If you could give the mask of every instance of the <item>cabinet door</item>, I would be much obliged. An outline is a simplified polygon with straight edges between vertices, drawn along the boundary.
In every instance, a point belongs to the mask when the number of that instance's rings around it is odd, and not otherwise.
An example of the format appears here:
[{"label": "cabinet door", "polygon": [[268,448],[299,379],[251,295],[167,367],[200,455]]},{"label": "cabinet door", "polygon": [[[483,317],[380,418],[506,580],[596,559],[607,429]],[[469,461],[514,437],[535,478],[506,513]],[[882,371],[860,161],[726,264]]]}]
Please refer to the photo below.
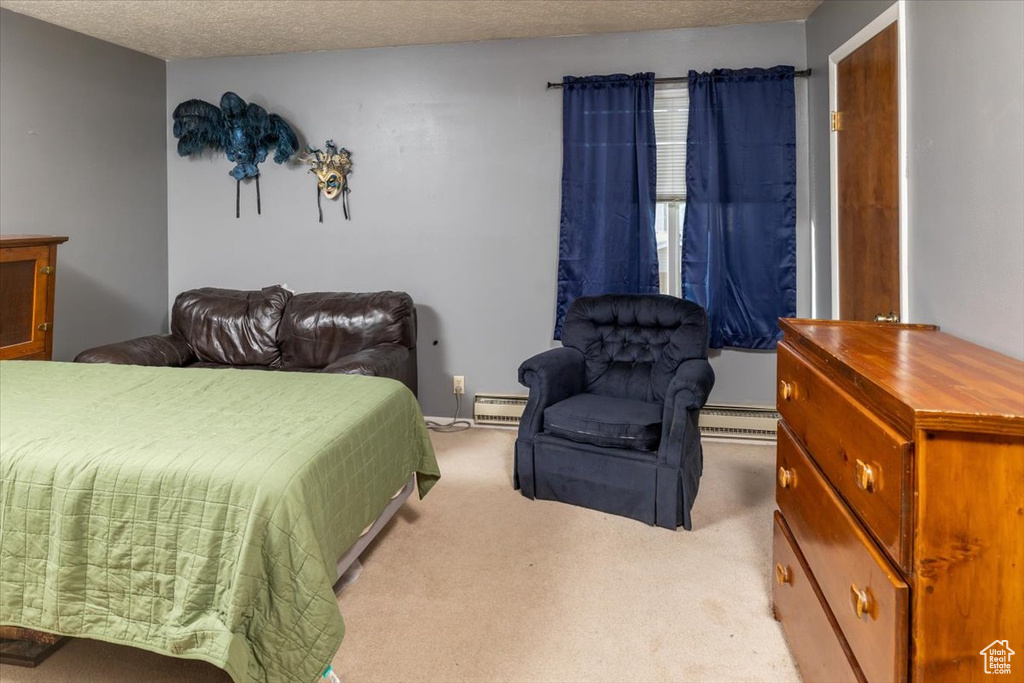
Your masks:
[{"label": "cabinet door", "polygon": [[46,342],[52,322],[47,319],[48,288],[50,279],[50,249],[45,246],[30,247],[15,247],[0,249],[0,360],[43,354],[46,349]]}]

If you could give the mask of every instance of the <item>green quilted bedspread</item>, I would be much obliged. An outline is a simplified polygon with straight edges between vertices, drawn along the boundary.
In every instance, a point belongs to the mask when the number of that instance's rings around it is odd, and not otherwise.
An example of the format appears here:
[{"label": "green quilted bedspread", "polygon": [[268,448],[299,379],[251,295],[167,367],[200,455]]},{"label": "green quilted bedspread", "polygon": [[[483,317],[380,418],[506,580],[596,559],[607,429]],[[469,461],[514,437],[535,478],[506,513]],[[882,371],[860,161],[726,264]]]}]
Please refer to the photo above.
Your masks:
[{"label": "green quilted bedspread", "polygon": [[132,645],[169,655],[205,660],[225,669],[234,681],[315,682],[340,646],[345,628],[332,589],[338,557],[376,517],[414,471],[422,498],[440,475],[416,399],[399,381],[362,376],[9,361],[0,363],[0,623]]}]

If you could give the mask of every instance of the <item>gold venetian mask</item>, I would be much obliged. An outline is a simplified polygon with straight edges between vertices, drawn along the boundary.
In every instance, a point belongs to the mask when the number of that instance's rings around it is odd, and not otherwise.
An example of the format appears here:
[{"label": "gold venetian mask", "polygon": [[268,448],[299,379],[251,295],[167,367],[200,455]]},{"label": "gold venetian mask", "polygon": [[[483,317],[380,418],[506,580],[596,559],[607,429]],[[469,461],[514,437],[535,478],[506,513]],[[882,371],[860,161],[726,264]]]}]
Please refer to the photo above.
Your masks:
[{"label": "gold venetian mask", "polygon": [[314,169],[319,180],[318,187],[323,193],[326,198],[333,199],[342,191],[344,183],[344,177],[337,170],[329,169]]},{"label": "gold venetian mask", "polygon": [[[325,145],[325,150],[307,148],[307,154],[300,160],[311,165],[310,172],[315,173],[318,179],[318,208],[320,204],[320,194],[329,199],[335,199],[341,194],[345,219],[350,219],[347,197],[349,190],[347,182],[347,178],[352,168],[351,154],[347,149],[336,147],[332,140],[328,140]],[[320,222],[323,222],[322,208],[320,208]]]}]

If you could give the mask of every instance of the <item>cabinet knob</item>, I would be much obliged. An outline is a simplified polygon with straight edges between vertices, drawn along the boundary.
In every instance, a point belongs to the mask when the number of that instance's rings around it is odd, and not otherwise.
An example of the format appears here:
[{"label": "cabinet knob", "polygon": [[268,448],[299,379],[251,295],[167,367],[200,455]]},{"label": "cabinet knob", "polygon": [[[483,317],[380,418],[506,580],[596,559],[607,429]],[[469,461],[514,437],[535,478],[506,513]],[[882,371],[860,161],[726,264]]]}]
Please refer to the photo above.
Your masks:
[{"label": "cabinet knob", "polygon": [[855,465],[855,478],[858,487],[867,492],[872,492],[877,491],[880,471],[876,471],[876,467],[857,459]]},{"label": "cabinet knob", "polygon": [[796,483],[796,474],[795,470],[786,468],[780,466],[778,470],[778,483],[780,488],[785,489],[790,489],[795,487]]},{"label": "cabinet knob", "polygon": [[784,401],[788,401],[792,399],[795,395],[795,385],[789,382],[782,380],[780,383],[780,394]]},{"label": "cabinet knob", "polygon": [[790,567],[777,563],[775,569],[776,579],[779,585],[791,584],[792,578]]},{"label": "cabinet knob", "polygon": [[851,605],[858,619],[862,619],[871,614],[872,606],[871,596],[866,589],[859,589],[855,584],[851,584],[850,591],[850,595]]},{"label": "cabinet knob", "polygon": [[52,327],[52,323],[46,322],[37,325],[37,329],[41,331],[49,331]]}]

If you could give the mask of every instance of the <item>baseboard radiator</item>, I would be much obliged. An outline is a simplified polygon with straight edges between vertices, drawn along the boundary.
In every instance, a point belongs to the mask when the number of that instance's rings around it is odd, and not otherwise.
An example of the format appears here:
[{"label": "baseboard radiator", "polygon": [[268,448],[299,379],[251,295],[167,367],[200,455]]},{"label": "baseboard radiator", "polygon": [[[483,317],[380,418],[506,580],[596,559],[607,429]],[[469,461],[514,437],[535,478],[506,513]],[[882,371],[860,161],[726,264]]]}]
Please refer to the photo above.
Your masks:
[{"label": "baseboard radiator", "polygon": [[[775,441],[778,417],[778,413],[772,409],[746,406],[706,405],[701,411],[699,424],[702,435],[711,437]],[[479,425],[518,427],[527,402],[527,396],[514,394],[476,394],[474,402],[474,422]]]},{"label": "baseboard radiator", "polygon": [[486,425],[512,427],[518,427],[527,402],[527,396],[515,394],[476,394],[474,402],[474,422],[478,425]]},{"label": "baseboard radiator", "polygon": [[701,411],[699,423],[702,436],[711,437],[771,441],[775,440],[779,415],[774,409],[746,406],[713,405],[708,404]]}]

